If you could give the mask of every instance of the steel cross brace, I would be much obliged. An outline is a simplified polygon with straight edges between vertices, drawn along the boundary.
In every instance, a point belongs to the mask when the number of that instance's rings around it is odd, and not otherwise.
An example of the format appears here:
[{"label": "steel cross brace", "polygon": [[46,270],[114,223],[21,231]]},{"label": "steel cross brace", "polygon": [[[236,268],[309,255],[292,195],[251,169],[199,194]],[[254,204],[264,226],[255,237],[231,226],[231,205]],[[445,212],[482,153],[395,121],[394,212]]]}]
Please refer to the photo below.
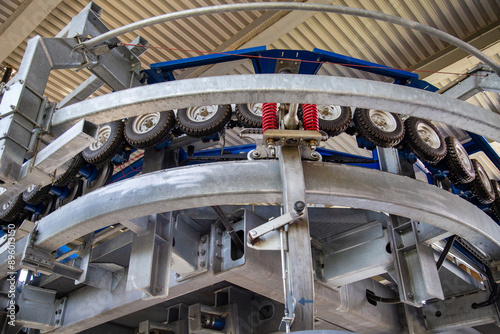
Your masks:
[{"label": "steel cross brace", "polygon": [[[270,232],[281,229],[286,225],[291,224],[299,220],[303,215],[303,211],[305,203],[301,211],[295,211],[289,212],[277,218],[273,219],[268,222],[257,227],[248,232],[248,242],[252,244],[259,238],[264,235]],[[298,203],[304,203],[303,201]]]}]

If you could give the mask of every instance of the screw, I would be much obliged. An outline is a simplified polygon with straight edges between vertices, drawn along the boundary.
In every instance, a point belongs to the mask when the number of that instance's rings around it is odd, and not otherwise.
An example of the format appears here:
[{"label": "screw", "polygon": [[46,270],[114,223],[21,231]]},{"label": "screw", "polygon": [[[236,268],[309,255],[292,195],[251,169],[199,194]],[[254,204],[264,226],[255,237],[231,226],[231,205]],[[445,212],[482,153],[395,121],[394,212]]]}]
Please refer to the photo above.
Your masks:
[{"label": "screw", "polygon": [[311,153],[311,158],[315,159],[319,159],[320,156],[318,152],[314,151],[312,152]]},{"label": "screw", "polygon": [[222,246],[221,242],[222,241],[218,240],[217,239],[216,244],[219,248],[220,247]]},{"label": "screw", "polygon": [[260,152],[256,151],[255,151],[252,152],[252,157],[255,158],[261,157],[259,156],[261,155]]},{"label": "screw", "polygon": [[155,289],[156,292],[158,292],[162,290],[162,287],[160,286],[156,286]]},{"label": "screw", "polygon": [[206,252],[203,248],[200,253],[203,257],[206,253]]},{"label": "screw", "polygon": [[207,239],[206,236],[204,236],[201,238],[201,242],[202,244],[206,243]]},{"label": "screw", "polygon": [[10,108],[14,110],[15,108],[16,110],[16,106],[14,105],[10,105]]},{"label": "screw", "polygon": [[414,294],[412,292],[408,292],[407,295],[408,298],[410,299],[414,299]]},{"label": "screw", "polygon": [[216,232],[218,235],[222,235],[222,232],[221,228],[217,228],[216,231]]},{"label": "screw", "polygon": [[203,260],[201,263],[200,261],[200,267],[203,268],[204,268],[206,264]]},{"label": "screw", "polygon": [[306,206],[306,204],[302,201],[298,201],[294,203],[294,209],[297,213],[301,213],[305,210]]},{"label": "screw", "polygon": [[222,258],[220,254],[219,253],[215,253],[215,257],[218,259],[221,259]]},{"label": "screw", "polygon": [[253,230],[249,232],[251,233],[250,234],[253,236],[257,235],[257,231]]},{"label": "screw", "polygon": [[180,277],[180,274],[179,273],[175,273],[175,277],[178,278]]},{"label": "screw", "polygon": [[24,82],[24,80],[21,80],[21,79],[17,81],[21,84],[25,83]]}]

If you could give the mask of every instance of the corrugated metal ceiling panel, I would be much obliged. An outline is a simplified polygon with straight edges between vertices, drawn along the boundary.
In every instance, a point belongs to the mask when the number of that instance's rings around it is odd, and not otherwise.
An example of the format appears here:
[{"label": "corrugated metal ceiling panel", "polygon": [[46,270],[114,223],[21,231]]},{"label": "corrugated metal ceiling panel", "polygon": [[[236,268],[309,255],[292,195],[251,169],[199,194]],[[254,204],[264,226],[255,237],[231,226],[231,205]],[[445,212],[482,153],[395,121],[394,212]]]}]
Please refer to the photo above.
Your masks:
[{"label": "corrugated metal ceiling panel", "polygon": [[[300,49],[311,50],[315,47],[398,68],[409,68],[445,48],[447,44],[436,38],[403,27],[369,19],[344,15],[317,13],[302,24],[268,44],[268,48]],[[152,63],[200,55],[195,50],[210,51],[215,49],[261,16],[265,12],[256,11],[211,15],[170,22],[146,28],[120,37],[123,42],[130,42],[139,34],[147,39],[152,46],[173,48],[179,50],[171,50],[151,48],[140,58],[145,69]],[[460,38],[464,38],[500,19],[500,3],[496,0],[473,0],[451,1],[425,0],[376,0],[372,1],[350,0],[333,0],[332,4],[366,9],[398,16],[433,26]],[[111,29],[142,19],[170,12],[199,7],[230,3],[253,2],[249,0],[194,0],[190,1],[174,0],[167,1],[149,0],[133,1],[104,0],[95,2],[104,9],[102,20]],[[64,0],[29,37],[39,34],[47,37],[56,35],[70,20],[88,4],[88,0]],[[53,100],[58,101],[74,89],[90,75],[86,70],[78,72],[62,70],[52,72],[46,93]],[[383,77],[348,68],[328,64],[323,66],[318,74],[358,77],[374,80],[388,80]],[[500,99],[498,94],[484,93],[469,100],[469,102],[500,113]],[[0,24],[21,4],[22,0],[3,0],[0,6]],[[427,79],[438,87],[443,87],[458,76],[447,74],[434,74]],[[18,67],[26,46],[24,41],[5,62]],[[455,72],[462,72],[477,65],[472,57],[448,67]],[[247,61],[230,73],[253,73],[251,63]],[[349,151],[354,149],[350,143],[340,141],[339,149]],[[500,54],[496,51],[492,55],[500,64]],[[102,88],[100,93],[110,91]]]}]

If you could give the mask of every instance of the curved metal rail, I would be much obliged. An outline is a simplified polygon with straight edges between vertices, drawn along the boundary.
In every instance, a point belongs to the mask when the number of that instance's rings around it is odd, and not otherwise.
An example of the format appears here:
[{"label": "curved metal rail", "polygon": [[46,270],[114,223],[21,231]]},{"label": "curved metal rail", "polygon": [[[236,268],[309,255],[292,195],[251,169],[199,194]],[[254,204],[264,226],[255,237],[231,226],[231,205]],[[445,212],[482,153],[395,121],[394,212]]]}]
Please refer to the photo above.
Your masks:
[{"label": "curved metal rail", "polygon": [[162,15],[146,19],[115,29],[84,42],[81,45],[88,48],[94,46],[111,38],[116,37],[131,31],[157,24],[184,18],[212,14],[228,12],[258,10],[290,10],[313,11],[351,15],[369,18],[383,21],[399,25],[425,33],[434,36],[455,46],[473,55],[487,64],[500,76],[500,66],[491,58],[476,48],[465,42],[447,33],[435,28],[413,21],[399,17],[362,9],[341,6],[306,3],[278,2],[269,3],[231,4],[191,9]]},{"label": "curved metal rail", "polygon": [[[282,201],[282,189],[278,161],[249,161],[243,162],[216,163],[154,172],[113,184],[86,195],[70,203],[42,219],[38,224],[38,232],[35,245],[52,251],[77,238],[114,223],[161,212],[217,205],[227,205],[247,203],[278,203]],[[347,206],[390,213],[428,223],[461,236],[495,259],[500,259],[500,227],[481,210],[457,196],[438,188],[410,178],[374,170],[337,164],[315,163],[303,163],[306,186],[306,199],[310,203]]]},{"label": "curved metal rail", "polygon": [[416,116],[444,123],[486,136],[491,139],[500,141],[500,115],[494,113],[462,101],[418,89],[380,82],[360,79],[324,76],[265,74],[254,74],[190,79],[168,82],[128,89],[87,100],[62,108],[54,113],[52,125],[57,133],[83,118],[98,124],[146,113],[212,104],[255,103],[264,101],[298,103],[328,104],[380,109],[386,111]]}]

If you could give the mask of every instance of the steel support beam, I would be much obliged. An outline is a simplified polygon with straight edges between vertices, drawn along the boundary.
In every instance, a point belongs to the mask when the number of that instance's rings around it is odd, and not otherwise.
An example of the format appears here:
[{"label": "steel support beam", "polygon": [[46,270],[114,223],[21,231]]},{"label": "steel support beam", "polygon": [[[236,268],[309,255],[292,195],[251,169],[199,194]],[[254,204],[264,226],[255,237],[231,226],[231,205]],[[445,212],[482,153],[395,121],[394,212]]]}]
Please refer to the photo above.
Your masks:
[{"label": "steel support beam", "polygon": [[470,76],[459,82],[455,85],[446,90],[442,91],[442,94],[448,97],[459,99],[465,101],[477,94],[485,91],[490,92],[496,93],[500,93],[500,77],[492,72],[478,71],[473,74],[484,75],[486,77],[476,76]]},{"label": "steel support beam", "polygon": [[[303,215],[285,229],[288,231],[286,244],[287,244],[288,259],[287,274],[291,280],[291,302],[296,304],[288,309],[296,314],[291,328],[295,331],[300,330],[310,330],[314,329],[314,285],[313,275],[312,256],[307,208],[305,207]],[[295,203],[300,202],[305,203],[305,185],[300,148],[293,146],[284,146],[280,148],[279,164],[282,184],[283,197],[282,204],[284,213],[295,212],[294,207]],[[307,303],[296,303],[300,300],[307,300]]]},{"label": "steel support beam", "polygon": [[[276,161],[217,163],[160,171],[115,183],[86,195],[68,204],[39,221],[36,246],[53,250],[77,238],[121,220],[125,217],[132,219],[166,210],[170,211],[215,205],[226,205],[246,203],[278,203],[282,201],[279,167]],[[443,229],[452,231],[472,243],[495,259],[500,259],[500,227],[489,217],[475,206],[455,195],[433,186],[405,177],[369,169],[333,164],[307,162],[303,164],[305,178],[306,202],[311,203],[344,206],[386,212],[423,221]]]},{"label": "steel support beam", "polygon": [[56,111],[51,124],[60,131],[80,119],[85,118],[97,124],[139,115],[145,112],[157,112],[209,104],[254,103],[265,101],[296,103],[331,104],[353,106],[365,108],[375,108],[391,112],[398,113],[404,110],[406,114],[440,122],[483,135],[494,140],[500,140],[500,115],[472,105],[468,103],[429,92],[412,88],[374,81],[350,78],[301,75],[290,74],[285,77],[279,74],[259,74],[200,78],[161,83],[126,90],[80,102]]},{"label": "steel support beam", "polygon": [[[161,212],[216,205],[226,205],[246,203],[278,203],[283,200],[278,161],[249,161],[245,162],[217,163],[160,171],[115,183],[88,194],[64,206],[38,222],[38,233],[35,245],[52,251],[65,244],[94,231],[120,221],[125,217],[132,219]],[[389,213],[427,222],[442,229],[451,231],[467,240],[494,259],[500,259],[500,227],[489,217],[475,206],[455,195],[433,186],[405,177],[369,169],[333,164],[307,162],[303,164],[305,179],[306,203],[346,206]],[[0,268],[5,269],[6,254],[2,253],[5,261],[0,261]],[[27,242],[25,238],[20,240],[18,249]],[[3,269],[0,273],[5,276]]]}]

